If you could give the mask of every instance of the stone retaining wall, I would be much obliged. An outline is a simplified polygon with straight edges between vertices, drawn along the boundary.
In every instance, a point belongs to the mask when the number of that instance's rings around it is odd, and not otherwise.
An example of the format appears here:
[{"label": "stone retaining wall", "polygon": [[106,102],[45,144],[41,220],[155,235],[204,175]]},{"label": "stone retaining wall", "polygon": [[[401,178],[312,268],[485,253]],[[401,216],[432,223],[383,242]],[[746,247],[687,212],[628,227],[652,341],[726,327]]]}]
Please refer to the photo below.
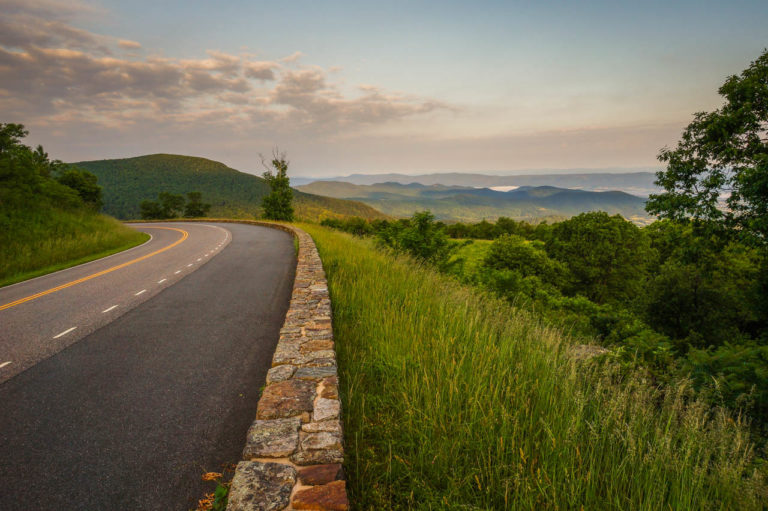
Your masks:
[{"label": "stone retaining wall", "polygon": [[331,304],[322,263],[312,238],[301,229],[289,225],[250,221],[239,221],[243,223],[261,225],[289,231],[299,242],[298,260],[291,300],[263,393],[259,401],[255,420],[248,431],[242,461],[238,463],[230,490],[227,511],[284,510],[348,510],[348,503],[342,467],[343,457],[341,407],[338,392],[337,367],[331,322]]}]

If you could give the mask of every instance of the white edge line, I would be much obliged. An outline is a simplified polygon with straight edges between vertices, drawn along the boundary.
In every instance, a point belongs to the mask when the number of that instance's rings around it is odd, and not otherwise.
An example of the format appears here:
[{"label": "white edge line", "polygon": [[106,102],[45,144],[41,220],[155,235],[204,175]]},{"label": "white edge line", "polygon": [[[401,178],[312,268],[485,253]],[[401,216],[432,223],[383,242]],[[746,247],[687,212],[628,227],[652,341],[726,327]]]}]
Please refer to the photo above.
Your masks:
[{"label": "white edge line", "polygon": [[8,365],[12,363],[12,361],[5,361],[7,362],[0,363],[0,368],[6,367]]},{"label": "white edge line", "polygon": [[65,335],[71,332],[77,328],[78,327],[72,327],[54,336],[53,339],[56,339]]},{"label": "white edge line", "polygon": [[106,313],[111,311],[118,307],[118,305],[114,305],[102,311],[102,313]]},{"label": "white edge line", "polygon": [[148,290],[144,289],[136,293],[135,294],[134,296],[138,296],[146,292]]}]

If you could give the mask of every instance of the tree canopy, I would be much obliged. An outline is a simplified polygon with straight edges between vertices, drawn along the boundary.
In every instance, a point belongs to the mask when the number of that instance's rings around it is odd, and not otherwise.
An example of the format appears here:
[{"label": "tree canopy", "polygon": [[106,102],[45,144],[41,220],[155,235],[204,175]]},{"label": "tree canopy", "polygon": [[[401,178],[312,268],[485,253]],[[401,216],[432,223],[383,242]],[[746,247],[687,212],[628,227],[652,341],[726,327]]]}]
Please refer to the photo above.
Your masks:
[{"label": "tree canopy", "polygon": [[699,112],[685,129],[676,149],[663,148],[658,159],[667,164],[667,169],[657,173],[657,184],[664,188],[664,193],[651,195],[646,210],[661,217],[677,220],[692,220],[722,227],[750,242],[764,246],[768,245],[768,49],[740,75],[729,76],[718,92],[726,100],[722,107],[711,112]]},{"label": "tree canopy", "polygon": [[290,187],[289,179],[287,175],[288,163],[285,154],[275,150],[271,162],[272,169],[267,168],[263,176],[270,188],[270,193],[262,199],[262,204],[265,218],[272,220],[293,221],[294,210],[292,205],[293,191]]}]

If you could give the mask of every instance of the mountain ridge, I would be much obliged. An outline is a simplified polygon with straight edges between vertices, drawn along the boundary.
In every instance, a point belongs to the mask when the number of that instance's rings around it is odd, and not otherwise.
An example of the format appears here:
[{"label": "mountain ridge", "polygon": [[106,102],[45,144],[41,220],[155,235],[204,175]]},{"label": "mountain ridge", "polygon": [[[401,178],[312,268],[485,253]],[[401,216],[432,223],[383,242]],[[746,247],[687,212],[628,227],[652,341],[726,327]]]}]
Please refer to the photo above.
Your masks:
[{"label": "mountain ridge", "polygon": [[297,186],[300,190],[338,198],[360,201],[392,216],[408,216],[419,210],[429,209],[439,219],[447,221],[476,221],[504,216],[520,220],[532,220],[544,217],[569,217],[583,212],[600,210],[613,214],[619,214],[639,224],[648,223],[650,219],[644,209],[645,199],[620,191],[592,191],[561,188],[550,186],[525,186],[506,192],[483,188],[471,188],[441,185],[402,184],[392,182],[369,185],[357,185],[345,182],[319,181],[311,184]]},{"label": "mountain ridge", "polygon": [[[201,157],[163,153],[158,153],[127,158],[107,159],[75,162],[71,164],[96,175],[103,189],[104,211],[113,216],[124,219],[139,218],[139,204],[144,200],[156,200],[158,193],[165,191],[180,194],[195,191],[202,192],[204,202],[212,204],[210,215],[243,218],[259,217],[261,200],[270,190],[263,178],[231,168],[220,162]],[[370,219],[387,217],[366,204],[344,199],[325,197],[294,190],[294,205],[298,218],[315,220],[330,217],[358,216]]]}]

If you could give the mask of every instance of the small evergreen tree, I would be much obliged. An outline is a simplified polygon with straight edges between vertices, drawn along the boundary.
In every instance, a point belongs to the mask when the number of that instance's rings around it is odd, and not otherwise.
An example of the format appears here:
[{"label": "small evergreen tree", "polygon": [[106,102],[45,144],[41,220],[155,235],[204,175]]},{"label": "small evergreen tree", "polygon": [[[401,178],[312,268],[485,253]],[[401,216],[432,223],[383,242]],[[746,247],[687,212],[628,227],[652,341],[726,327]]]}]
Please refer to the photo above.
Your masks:
[{"label": "small evergreen tree", "polygon": [[264,218],[272,220],[292,221],[294,212],[292,205],[292,201],[293,195],[287,174],[288,164],[285,154],[275,150],[271,162],[272,170],[262,161],[266,169],[262,176],[270,187],[271,192],[262,199],[262,206],[264,210]]}]

